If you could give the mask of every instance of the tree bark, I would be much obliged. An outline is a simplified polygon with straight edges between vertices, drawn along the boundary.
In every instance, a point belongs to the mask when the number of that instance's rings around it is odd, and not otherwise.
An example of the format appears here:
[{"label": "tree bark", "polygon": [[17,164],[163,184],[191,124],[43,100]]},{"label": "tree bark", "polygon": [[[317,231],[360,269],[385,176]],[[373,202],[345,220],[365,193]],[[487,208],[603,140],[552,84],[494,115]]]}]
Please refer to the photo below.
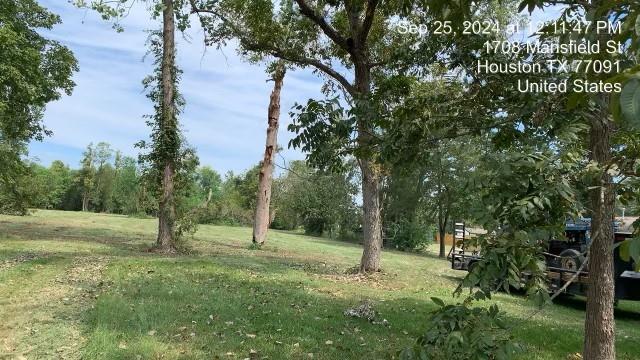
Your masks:
[{"label": "tree bark", "polygon": [[[175,29],[173,0],[163,0],[163,50],[161,82],[162,84],[162,122],[161,127],[163,132],[177,132],[176,116],[174,71],[175,67]],[[164,252],[176,252],[175,235],[175,220],[176,212],[175,208],[174,187],[175,167],[174,160],[165,156],[165,162],[162,169],[162,176],[161,187],[162,191],[161,198],[159,202],[159,211],[158,216],[159,220],[158,231],[158,235],[156,245],[157,250]]]},{"label": "tree bark", "polygon": [[87,191],[84,191],[82,197],[82,211],[84,212],[88,211],[89,197]]},{"label": "tree bark", "polygon": [[382,245],[381,226],[379,195],[379,176],[370,161],[366,160],[360,160],[362,175],[363,217],[363,234],[364,238],[363,247],[363,254],[361,259],[360,272],[374,272],[380,270],[380,265]]},{"label": "tree bark", "polygon": [[[589,277],[585,325],[585,338],[583,354],[585,360],[615,360],[614,282],[614,253],[612,248],[614,236],[612,223],[614,219],[615,197],[611,176],[604,170],[602,176],[598,183],[593,185],[598,187],[591,192],[592,220],[591,228],[592,234],[588,267]],[[611,160],[611,123],[609,119],[608,106],[601,105],[601,110],[591,118],[590,148],[592,160],[597,162],[602,167],[606,167]]]},{"label": "tree bark", "polygon": [[[359,161],[362,174],[363,222],[363,253],[360,265],[360,272],[375,272],[380,270],[380,264],[382,245],[382,231],[380,201],[380,176],[372,161],[363,156]],[[358,146],[364,151],[372,146],[372,129],[370,124],[372,115],[369,103],[371,80],[370,70],[366,56],[367,51],[361,48],[362,44],[355,44],[357,50],[353,50],[359,55],[354,62],[355,66],[355,87],[357,91],[354,98],[357,108],[357,138]]]},{"label": "tree bark", "polygon": [[444,196],[442,176],[443,175],[442,164],[442,154],[438,153],[438,173],[437,177],[438,181],[438,228],[440,236],[439,253],[439,257],[442,258],[446,257],[445,239],[446,235],[446,227],[448,220],[449,211],[444,209]]},{"label": "tree bark", "polygon": [[259,180],[256,206],[253,230],[253,244],[262,245],[266,241],[267,233],[270,222],[270,207],[273,170],[273,159],[277,146],[277,134],[279,125],[280,109],[280,95],[286,70],[282,63],[278,64],[273,77],[274,85],[270,98],[268,113],[268,124],[265,151],[259,176]]},{"label": "tree bark", "polygon": [[[439,257],[441,258],[445,258],[446,256],[446,249],[445,245],[446,233],[446,227],[449,219],[448,218],[449,216],[448,211],[444,214],[439,214],[439,225],[438,223],[440,240],[439,249]],[[443,212],[443,210],[440,206],[439,212]]]}]

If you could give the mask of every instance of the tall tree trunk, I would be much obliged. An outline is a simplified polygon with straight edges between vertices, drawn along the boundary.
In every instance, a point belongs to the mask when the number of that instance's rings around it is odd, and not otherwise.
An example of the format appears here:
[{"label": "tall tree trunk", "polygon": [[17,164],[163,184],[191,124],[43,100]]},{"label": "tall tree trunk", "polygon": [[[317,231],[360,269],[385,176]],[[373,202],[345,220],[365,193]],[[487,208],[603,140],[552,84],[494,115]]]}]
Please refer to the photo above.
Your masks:
[{"label": "tall tree trunk", "polygon": [[438,173],[437,177],[438,181],[438,228],[440,236],[439,253],[439,257],[444,258],[446,255],[445,243],[446,231],[446,225],[448,221],[448,210],[445,212],[443,204],[444,200],[444,195],[442,179],[442,154],[438,153]]},{"label": "tall tree trunk", "polygon": [[[175,30],[173,0],[163,0],[164,7],[163,12],[163,47],[162,70],[162,122],[161,127],[163,132],[177,132],[175,100],[175,80],[174,76],[175,62]],[[173,252],[176,250],[175,239],[175,209],[174,186],[175,167],[174,160],[166,157],[163,165],[161,186],[162,190],[161,198],[159,202],[159,211],[158,215],[159,221],[157,242],[156,244],[157,250],[165,252]]]},{"label": "tall tree trunk", "polygon": [[[604,171],[596,189],[590,193],[592,212],[592,240],[588,265],[589,277],[585,326],[584,360],[615,360],[614,286],[613,231],[612,223],[614,219],[615,199],[611,176]],[[592,160],[597,162],[601,167],[606,167],[611,160],[610,134],[611,130],[607,105],[601,105],[601,110],[591,120],[590,148]]]},{"label": "tall tree trunk", "polygon": [[[440,240],[439,249],[439,258],[446,258],[446,249],[445,245],[446,235],[446,227],[449,220],[449,212],[447,211],[445,212],[444,210],[440,205],[439,210],[440,214],[439,215],[439,225],[438,223]],[[446,213],[442,214],[444,212]]]},{"label": "tall tree trunk", "polygon": [[363,247],[363,254],[361,259],[360,272],[374,272],[380,270],[380,265],[382,245],[380,209],[379,196],[379,176],[374,168],[372,162],[365,160],[360,160],[360,166],[362,173],[363,218],[363,234],[364,238]]},{"label": "tall tree trunk", "polygon": [[88,211],[89,196],[87,192],[85,191],[84,190],[82,197],[82,211],[84,212]]},{"label": "tall tree trunk", "polygon": [[[360,265],[360,272],[374,272],[380,270],[380,265],[382,245],[382,231],[380,201],[380,176],[372,161],[362,157],[359,161],[362,174],[363,220],[363,253]],[[370,69],[366,60],[364,49],[360,49],[360,56],[354,61],[355,67],[355,87],[357,91],[355,102],[357,107],[357,125],[358,131],[357,140],[359,147],[366,149],[372,146],[372,138],[371,117],[375,115],[369,103],[371,78]]]},{"label": "tall tree trunk", "polygon": [[253,230],[253,243],[261,245],[266,241],[267,232],[270,222],[270,207],[273,169],[273,159],[277,146],[277,134],[279,125],[280,109],[280,95],[286,70],[282,63],[279,63],[274,73],[274,86],[270,97],[270,101],[268,111],[268,124],[265,151],[259,176],[259,180],[256,206]]}]

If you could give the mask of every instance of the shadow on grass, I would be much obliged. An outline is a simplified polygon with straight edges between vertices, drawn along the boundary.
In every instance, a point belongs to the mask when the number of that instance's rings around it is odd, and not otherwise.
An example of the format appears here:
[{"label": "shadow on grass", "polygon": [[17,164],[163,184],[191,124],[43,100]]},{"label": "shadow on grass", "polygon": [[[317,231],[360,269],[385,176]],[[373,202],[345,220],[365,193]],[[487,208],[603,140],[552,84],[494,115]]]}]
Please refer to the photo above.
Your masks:
[{"label": "shadow on grass", "polygon": [[[364,298],[357,292],[345,297],[317,291],[320,284],[281,264],[271,264],[265,269],[259,259],[244,259],[245,266],[238,260],[212,263],[209,259],[147,259],[121,261],[112,265],[108,273],[114,284],[108,291],[100,295],[94,308],[86,313],[82,335],[88,339],[83,358],[102,359],[168,358],[173,359],[249,358],[251,349],[258,352],[258,358],[283,359],[309,358],[308,353],[314,353],[313,359],[390,359],[396,351],[412,343],[426,327],[425,319],[436,306],[426,297],[405,297],[373,302],[379,320],[386,319],[390,327],[374,324],[362,319],[343,316],[344,310],[358,305]],[[541,359],[558,359],[581,350],[582,330],[533,319],[524,320],[509,315],[508,320],[514,327],[512,331],[531,351],[525,358],[532,354]],[[640,350],[635,338],[618,340],[625,347],[618,352],[621,359],[629,358]],[[550,309],[550,317],[557,310]]]},{"label": "shadow on grass", "polygon": [[3,236],[9,239],[26,241],[35,240],[46,240],[70,242],[84,242],[97,243],[109,246],[119,250],[138,252],[147,250],[155,239],[148,234],[136,233],[122,233],[109,228],[101,228],[77,226],[58,226],[46,224],[34,223],[15,223],[4,221],[0,221],[0,226],[4,227]]},{"label": "shadow on grass", "polygon": [[[321,244],[329,246],[361,250],[363,245],[362,244],[348,241],[344,241],[309,235],[303,233],[291,231],[270,229],[269,231],[275,233],[288,236],[294,236],[298,238],[303,238],[313,243]],[[420,252],[403,251],[391,248],[385,247],[382,252],[410,257],[423,258],[428,258],[440,260],[445,260],[445,258],[441,258],[438,254],[426,251]]]},{"label": "shadow on grass", "polygon": [[[83,357],[95,359],[152,358],[157,357],[195,359],[228,358],[232,352],[236,358],[250,357],[249,352],[253,350],[272,359],[301,358],[314,353],[314,359],[343,359],[388,358],[410,340],[404,333],[417,334],[422,326],[420,321],[410,321],[416,317],[424,318],[425,314],[399,310],[413,308],[413,300],[377,304],[377,308],[390,323],[391,327],[373,324],[361,319],[344,317],[343,310],[358,305],[362,299],[335,297],[313,291],[306,282],[257,275],[244,269],[203,260],[177,261],[149,259],[123,262],[113,265],[109,271],[115,282],[111,290],[99,296],[95,308],[88,313],[85,322],[85,336],[88,340]],[[287,267],[275,264],[267,270],[286,272]]]}]

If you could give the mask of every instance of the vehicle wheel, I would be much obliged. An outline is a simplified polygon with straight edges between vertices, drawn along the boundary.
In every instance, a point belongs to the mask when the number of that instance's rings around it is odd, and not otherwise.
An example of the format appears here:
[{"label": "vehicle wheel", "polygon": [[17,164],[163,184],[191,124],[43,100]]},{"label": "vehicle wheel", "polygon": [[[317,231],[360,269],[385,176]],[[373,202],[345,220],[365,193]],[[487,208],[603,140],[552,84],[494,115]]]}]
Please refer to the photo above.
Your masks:
[{"label": "vehicle wheel", "polygon": [[468,272],[472,272],[476,265],[477,265],[477,261],[473,261],[468,264]]},{"label": "vehicle wheel", "polygon": [[566,249],[559,254],[560,258],[561,267],[568,270],[577,271],[581,267],[585,260],[584,256],[581,253],[574,249]]}]

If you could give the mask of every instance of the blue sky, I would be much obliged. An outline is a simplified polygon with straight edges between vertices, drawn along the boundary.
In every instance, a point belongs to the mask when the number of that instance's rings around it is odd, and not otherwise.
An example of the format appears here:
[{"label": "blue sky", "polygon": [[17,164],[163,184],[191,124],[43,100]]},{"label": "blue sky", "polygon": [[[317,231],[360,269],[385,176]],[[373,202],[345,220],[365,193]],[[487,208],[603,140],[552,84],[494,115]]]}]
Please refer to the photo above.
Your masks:
[{"label": "blue sky", "polygon": [[[43,122],[54,134],[42,142],[30,143],[30,157],[36,158],[45,166],[58,159],[74,167],[78,167],[82,152],[90,142],[106,141],[127,155],[135,156],[137,151],[132,144],[146,137],[149,131],[142,116],[152,112],[152,103],[144,96],[141,80],[153,71],[152,58],[143,60],[147,50],[145,29],[159,29],[160,23],[151,20],[149,14],[142,5],[136,6],[122,23],[125,28],[124,33],[117,33],[93,11],[80,10],[61,0],[41,0],[42,5],[61,16],[63,22],[46,35],[63,43],[73,51],[79,63],[80,71],[73,76],[76,84],[73,94],[47,106]],[[257,65],[248,64],[238,57],[232,47],[221,50],[203,47],[201,30],[196,26],[186,34],[189,40],[178,34],[178,62],[184,73],[180,88],[188,103],[180,120],[189,143],[196,147],[202,164],[211,166],[222,173],[231,170],[238,172],[248,169],[262,158],[266,133],[267,111],[272,82],[266,82],[265,64]],[[286,149],[292,135],[285,129],[290,122],[288,113],[294,103],[320,96],[321,80],[309,70],[287,73],[282,93],[282,108],[279,142],[285,149],[282,155],[288,161],[305,158],[299,151]],[[278,158],[278,163],[283,164],[283,158]]]},{"label": "blue sky", "polygon": [[[147,51],[145,30],[159,29],[160,23],[152,20],[143,5],[136,5],[122,23],[125,29],[124,33],[117,33],[94,12],[77,9],[64,0],[40,0],[41,4],[61,16],[63,22],[46,35],[63,43],[73,51],[79,62],[80,71],[73,76],[76,84],[73,94],[48,105],[44,118],[45,126],[53,131],[53,136],[30,144],[30,156],[47,166],[54,160],[61,160],[72,167],[78,167],[82,152],[89,143],[107,142],[126,155],[134,156],[138,154],[133,144],[147,137],[148,131],[142,115],[152,113],[152,103],[143,95],[142,79],[153,71],[151,58],[142,61]],[[266,81],[265,64],[252,65],[239,58],[232,46],[222,49],[204,48],[202,32],[194,22],[194,27],[184,36],[178,34],[178,64],[184,71],[180,89],[187,102],[184,114],[180,118],[184,133],[190,144],[196,147],[202,164],[211,166],[221,173],[228,171],[241,172],[256,164],[263,156],[266,127],[267,109],[272,83]],[[305,157],[299,151],[287,149],[287,145],[292,136],[286,129],[291,120],[288,113],[294,103],[320,97],[321,80],[308,69],[287,73],[282,93],[281,118],[278,143],[285,149],[277,160],[278,164]],[[556,11],[536,14],[535,19],[550,18]]]}]

